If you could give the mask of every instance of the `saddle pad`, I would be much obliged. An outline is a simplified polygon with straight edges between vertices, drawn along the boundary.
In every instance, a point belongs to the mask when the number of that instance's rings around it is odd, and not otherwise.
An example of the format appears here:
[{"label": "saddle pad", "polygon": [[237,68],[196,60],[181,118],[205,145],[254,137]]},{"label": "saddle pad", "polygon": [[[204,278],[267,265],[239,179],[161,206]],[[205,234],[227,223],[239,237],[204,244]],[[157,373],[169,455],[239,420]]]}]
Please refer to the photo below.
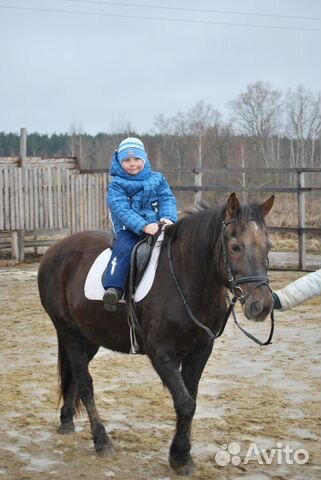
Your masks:
[{"label": "saddle pad", "polygon": [[[103,300],[103,296],[105,292],[102,283],[102,276],[111,256],[111,249],[109,248],[99,254],[95,260],[89,271],[85,282],[84,289],[85,297],[90,300]],[[161,245],[164,237],[164,232],[161,232],[152,251],[151,257],[148,265],[134,295],[135,302],[141,301],[148,293],[152,285],[154,280],[160,252]]]},{"label": "saddle pad", "polygon": [[85,282],[84,291],[86,298],[92,300],[102,300],[105,291],[102,284],[102,276],[111,256],[112,250],[109,248],[100,253],[92,265],[89,271]]}]

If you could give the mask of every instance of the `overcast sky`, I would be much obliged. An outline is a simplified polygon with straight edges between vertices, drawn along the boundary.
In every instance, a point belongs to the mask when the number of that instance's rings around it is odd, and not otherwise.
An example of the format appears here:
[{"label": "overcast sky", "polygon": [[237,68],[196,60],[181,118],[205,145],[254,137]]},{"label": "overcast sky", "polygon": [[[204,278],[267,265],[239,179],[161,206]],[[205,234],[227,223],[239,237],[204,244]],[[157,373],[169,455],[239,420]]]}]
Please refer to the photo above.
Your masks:
[{"label": "overcast sky", "polygon": [[[189,109],[201,100],[211,104],[228,118],[227,103],[245,89],[248,84],[261,80],[271,82],[274,87],[285,90],[302,84],[314,92],[321,90],[321,0],[126,0],[112,3],[107,1],[43,0],[0,0],[0,131],[17,132],[22,127],[43,133],[68,132],[73,125],[91,134],[120,129],[128,123],[141,134],[151,130],[155,116],[161,113],[168,117]],[[19,8],[2,8],[6,6]]]}]

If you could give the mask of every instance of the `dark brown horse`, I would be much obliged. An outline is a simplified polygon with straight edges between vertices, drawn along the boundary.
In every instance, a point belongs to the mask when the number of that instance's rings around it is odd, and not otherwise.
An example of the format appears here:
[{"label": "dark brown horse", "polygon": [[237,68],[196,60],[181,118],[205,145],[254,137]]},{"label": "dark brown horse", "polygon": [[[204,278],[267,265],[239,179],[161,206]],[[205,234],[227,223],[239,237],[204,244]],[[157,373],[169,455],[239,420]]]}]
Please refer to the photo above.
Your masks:
[{"label": "dark brown horse", "polygon": [[[264,217],[273,206],[273,196],[262,204],[240,205],[235,194],[231,194],[226,204],[216,208],[204,210],[181,219],[177,224],[167,227],[158,265],[156,278],[150,292],[137,306],[141,324],[142,338],[138,338],[142,352],[147,354],[165,386],[169,389],[172,396],[177,418],[176,431],[170,447],[169,462],[176,473],[187,474],[193,470],[190,437],[191,425],[195,409],[199,381],[213,346],[213,337],[217,335],[224,323],[227,310],[226,288],[241,297],[244,312],[247,318],[258,321],[263,321],[273,308],[273,302],[266,275],[267,259],[270,244],[265,226]],[[63,401],[61,412],[59,433],[67,433],[74,430],[73,418],[81,400],[86,408],[90,421],[96,452],[100,454],[111,453],[113,447],[97,411],[94,399],[92,380],[88,370],[88,364],[100,347],[126,353],[130,352],[130,338],[125,304],[120,305],[116,313],[105,312],[102,301],[88,301],[84,295],[84,284],[89,268],[99,253],[110,245],[111,237],[104,232],[83,232],[71,236],[60,241],[50,248],[44,256],[39,269],[38,282],[41,300],[57,331],[59,354],[60,388]]]}]

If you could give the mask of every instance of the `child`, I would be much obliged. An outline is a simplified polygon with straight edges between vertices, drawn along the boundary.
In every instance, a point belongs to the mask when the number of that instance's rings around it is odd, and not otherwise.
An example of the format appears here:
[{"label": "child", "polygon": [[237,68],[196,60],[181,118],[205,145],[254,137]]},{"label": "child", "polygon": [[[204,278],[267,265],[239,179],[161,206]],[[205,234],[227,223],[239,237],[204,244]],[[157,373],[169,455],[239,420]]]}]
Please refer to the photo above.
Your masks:
[{"label": "child", "polygon": [[282,289],[275,292],[273,292],[274,304],[274,309],[287,310],[296,306],[311,298],[318,296],[321,296],[321,268],[304,276],[292,282]]},{"label": "child", "polygon": [[164,176],[151,170],[151,166],[143,144],[138,138],[128,137],[122,141],[113,156],[110,173],[114,178],[109,187],[106,199],[110,211],[114,229],[116,236],[110,260],[102,278],[103,287],[106,291],[103,298],[105,309],[109,311],[115,311],[117,304],[125,289],[130,266],[130,258],[133,247],[144,234],[155,235],[158,231],[158,223],[171,224],[177,221],[177,208],[175,198]]}]

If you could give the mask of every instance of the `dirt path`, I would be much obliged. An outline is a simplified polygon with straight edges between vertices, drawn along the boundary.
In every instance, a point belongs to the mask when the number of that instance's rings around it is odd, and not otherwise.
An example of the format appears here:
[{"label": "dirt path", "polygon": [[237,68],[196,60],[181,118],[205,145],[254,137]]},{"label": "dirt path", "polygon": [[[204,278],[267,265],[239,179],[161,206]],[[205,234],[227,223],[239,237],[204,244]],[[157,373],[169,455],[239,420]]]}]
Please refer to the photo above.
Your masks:
[{"label": "dirt path", "polygon": [[[146,358],[101,351],[91,364],[98,408],[118,452],[110,458],[97,458],[94,452],[87,417],[76,419],[76,433],[64,437],[56,433],[59,415],[57,410],[56,341],[53,326],[40,306],[36,285],[37,264],[0,269],[1,309],[0,317],[1,325],[1,383],[0,400],[1,422],[0,451],[0,480],[94,479],[165,480],[177,478],[167,464],[168,449],[174,429],[174,415],[171,400]],[[321,312],[319,298],[295,309],[289,313],[277,313],[275,338],[271,346],[264,348],[257,347],[247,339],[230,323],[223,338],[218,341],[202,378],[193,430],[193,455],[198,467],[191,479],[249,479],[254,480],[275,479],[321,479],[320,412],[321,408],[320,387]],[[252,442],[257,446],[258,451],[277,449],[272,464],[252,460],[244,465],[244,458]],[[282,450],[286,445],[295,450],[303,447],[309,454],[309,461],[301,465],[288,463]],[[285,284],[299,275],[294,273],[272,273],[272,283],[274,288]],[[267,335],[268,324],[255,327],[257,334]],[[217,465],[229,461],[228,465]],[[229,446],[231,455],[225,449]]]}]

